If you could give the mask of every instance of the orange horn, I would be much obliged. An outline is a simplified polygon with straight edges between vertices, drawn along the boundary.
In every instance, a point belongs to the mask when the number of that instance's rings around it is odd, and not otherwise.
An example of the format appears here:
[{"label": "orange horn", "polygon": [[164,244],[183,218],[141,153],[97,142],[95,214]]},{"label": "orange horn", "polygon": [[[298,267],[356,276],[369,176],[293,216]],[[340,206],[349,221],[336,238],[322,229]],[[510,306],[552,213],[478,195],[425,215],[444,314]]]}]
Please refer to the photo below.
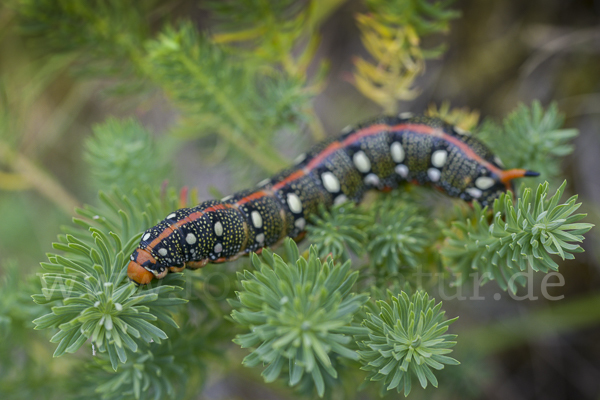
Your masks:
[{"label": "orange horn", "polygon": [[509,169],[511,170],[502,171],[500,178],[503,183],[507,183],[512,180],[516,178],[527,177],[533,177],[541,175],[537,172],[527,170],[523,169]]}]

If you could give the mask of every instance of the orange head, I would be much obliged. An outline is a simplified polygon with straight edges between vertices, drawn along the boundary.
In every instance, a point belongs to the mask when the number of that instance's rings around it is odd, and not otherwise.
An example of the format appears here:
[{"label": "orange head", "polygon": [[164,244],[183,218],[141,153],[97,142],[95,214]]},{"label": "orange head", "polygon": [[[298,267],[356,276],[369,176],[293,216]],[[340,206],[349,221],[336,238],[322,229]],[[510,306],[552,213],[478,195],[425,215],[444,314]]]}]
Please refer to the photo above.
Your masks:
[{"label": "orange head", "polygon": [[150,252],[145,249],[139,248],[135,250],[131,256],[131,260],[128,265],[128,277],[133,281],[138,284],[144,285],[150,283],[155,278],[161,279],[166,275],[168,271],[164,266],[160,265]]}]

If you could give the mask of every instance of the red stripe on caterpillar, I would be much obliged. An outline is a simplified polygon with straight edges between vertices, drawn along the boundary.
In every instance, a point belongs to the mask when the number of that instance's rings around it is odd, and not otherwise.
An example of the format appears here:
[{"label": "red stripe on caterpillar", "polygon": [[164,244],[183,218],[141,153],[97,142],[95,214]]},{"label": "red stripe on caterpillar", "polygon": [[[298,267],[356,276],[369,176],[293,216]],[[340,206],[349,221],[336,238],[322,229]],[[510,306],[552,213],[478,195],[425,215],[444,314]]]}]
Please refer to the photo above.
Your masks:
[{"label": "red stripe on caterpillar", "polygon": [[273,245],[287,236],[298,238],[303,235],[309,216],[317,212],[319,204],[329,206],[348,200],[359,202],[366,190],[388,190],[405,181],[434,185],[449,195],[468,201],[477,200],[485,206],[511,187],[511,179],[527,176],[537,176],[535,172],[520,169],[504,170],[500,160],[485,145],[469,134],[435,119],[424,117],[403,118],[403,114],[397,117],[382,117],[345,129],[340,137],[319,144],[297,159],[296,165],[260,183],[257,188],[240,192],[220,200],[211,200],[192,208],[182,208],[170,214],[162,221],[145,232],[128,265],[128,277],[138,284],[146,284],[155,278],[162,278],[170,271],[179,271],[185,268],[199,268],[210,262],[217,263],[233,260],[244,254],[259,251],[265,246]]}]

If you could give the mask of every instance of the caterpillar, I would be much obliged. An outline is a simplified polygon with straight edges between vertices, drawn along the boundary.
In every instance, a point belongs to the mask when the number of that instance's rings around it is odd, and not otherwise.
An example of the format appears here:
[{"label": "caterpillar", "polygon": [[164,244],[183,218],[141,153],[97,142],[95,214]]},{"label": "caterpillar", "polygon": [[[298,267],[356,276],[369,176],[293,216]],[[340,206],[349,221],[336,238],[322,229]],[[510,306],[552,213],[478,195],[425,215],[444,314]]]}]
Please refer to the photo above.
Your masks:
[{"label": "caterpillar", "polygon": [[128,267],[128,277],[138,284],[147,284],[155,278],[162,279],[169,271],[178,272],[186,268],[196,269],[210,263],[219,263],[233,260],[244,254],[260,251],[263,247],[273,245],[287,236],[300,240],[303,235],[309,217],[316,212],[320,203],[328,207],[346,201],[359,202],[366,191],[372,189],[385,190],[394,188],[404,181],[435,186],[450,196],[487,205],[507,190],[512,188],[511,179],[540,174],[522,169],[505,170],[501,161],[482,143],[467,132],[444,123],[438,119],[403,113],[397,116],[381,117],[344,129],[339,137],[318,144],[295,160],[295,165],[260,183],[254,188],[236,193],[219,200],[210,200],[192,208],[182,208],[171,213],[155,226],[144,232],[138,248],[132,253]]}]

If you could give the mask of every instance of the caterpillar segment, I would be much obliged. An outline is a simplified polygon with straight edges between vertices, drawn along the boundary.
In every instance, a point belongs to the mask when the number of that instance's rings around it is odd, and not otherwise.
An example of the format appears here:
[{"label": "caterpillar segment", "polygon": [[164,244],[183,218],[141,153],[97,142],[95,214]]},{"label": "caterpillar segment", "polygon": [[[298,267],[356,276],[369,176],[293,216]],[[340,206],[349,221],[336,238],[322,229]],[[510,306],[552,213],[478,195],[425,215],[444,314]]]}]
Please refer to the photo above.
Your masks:
[{"label": "caterpillar segment", "polygon": [[359,202],[367,190],[391,190],[404,181],[433,185],[450,196],[487,205],[507,190],[512,189],[512,179],[539,174],[521,169],[505,170],[500,160],[485,145],[465,131],[448,125],[437,119],[403,113],[396,117],[381,117],[344,129],[340,137],[322,142],[297,158],[294,165],[271,178],[260,182],[255,188],[236,193],[221,200],[210,200],[192,208],[182,208],[171,213],[161,222],[144,232],[138,248],[131,255],[128,271],[129,278],[139,284],[147,284],[156,278],[161,279],[169,272],[200,268],[207,264],[230,261],[250,252],[259,252],[263,247],[274,245],[288,236],[297,239],[303,238],[310,215],[317,213],[320,203],[328,207],[346,201]]}]

